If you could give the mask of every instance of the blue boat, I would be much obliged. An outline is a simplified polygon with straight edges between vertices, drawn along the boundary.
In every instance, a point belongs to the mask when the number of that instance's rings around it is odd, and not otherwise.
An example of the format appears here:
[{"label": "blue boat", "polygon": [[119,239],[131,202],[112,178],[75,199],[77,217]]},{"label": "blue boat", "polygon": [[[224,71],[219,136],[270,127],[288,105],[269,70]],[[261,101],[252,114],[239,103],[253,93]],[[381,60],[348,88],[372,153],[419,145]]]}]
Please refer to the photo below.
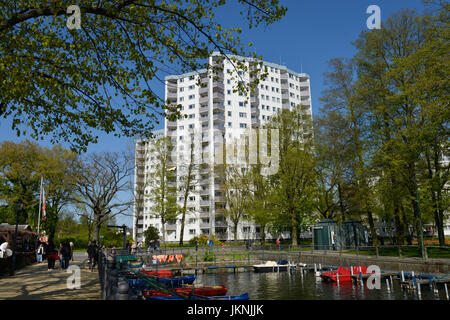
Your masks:
[{"label": "blue boat", "polygon": [[179,287],[184,284],[192,284],[195,280],[195,275],[189,275],[185,276],[169,278],[160,278],[154,277],[155,280],[164,284],[170,288],[174,288]]},{"label": "blue boat", "polygon": [[[248,293],[244,293],[244,294],[232,296],[214,296],[208,297],[192,296],[186,299],[189,300],[249,300],[249,296]],[[177,296],[164,297],[160,296],[149,296],[145,298],[147,299],[145,300],[186,300],[182,298]]]}]

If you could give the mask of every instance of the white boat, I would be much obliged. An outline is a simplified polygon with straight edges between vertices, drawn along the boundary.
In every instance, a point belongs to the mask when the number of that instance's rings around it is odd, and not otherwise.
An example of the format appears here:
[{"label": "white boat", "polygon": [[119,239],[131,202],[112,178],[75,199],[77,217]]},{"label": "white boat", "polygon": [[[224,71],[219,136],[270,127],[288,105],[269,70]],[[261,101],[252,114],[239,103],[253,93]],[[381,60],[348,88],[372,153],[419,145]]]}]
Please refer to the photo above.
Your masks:
[{"label": "white boat", "polygon": [[277,262],[273,261],[267,261],[263,264],[253,265],[254,271],[259,273],[266,272],[275,272],[288,271],[289,268],[294,269],[303,265],[304,264],[299,264],[291,263],[285,260],[281,260]]}]

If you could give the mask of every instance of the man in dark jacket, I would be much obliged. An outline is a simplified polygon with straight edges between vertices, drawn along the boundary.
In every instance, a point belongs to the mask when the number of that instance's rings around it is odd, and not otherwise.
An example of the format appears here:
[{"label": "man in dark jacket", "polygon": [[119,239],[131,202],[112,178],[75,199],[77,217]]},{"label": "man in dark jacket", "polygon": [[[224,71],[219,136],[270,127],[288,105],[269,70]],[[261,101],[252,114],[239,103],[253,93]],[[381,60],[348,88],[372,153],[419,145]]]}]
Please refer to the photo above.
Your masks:
[{"label": "man in dark jacket", "polygon": [[93,261],[93,266],[94,268],[98,257],[98,249],[95,239],[93,242],[88,245],[87,251],[90,261],[94,260]]},{"label": "man in dark jacket", "polygon": [[65,241],[61,250],[62,258],[63,261],[62,266],[63,269],[67,269],[69,266],[69,264],[71,253],[70,247],[68,241]]}]

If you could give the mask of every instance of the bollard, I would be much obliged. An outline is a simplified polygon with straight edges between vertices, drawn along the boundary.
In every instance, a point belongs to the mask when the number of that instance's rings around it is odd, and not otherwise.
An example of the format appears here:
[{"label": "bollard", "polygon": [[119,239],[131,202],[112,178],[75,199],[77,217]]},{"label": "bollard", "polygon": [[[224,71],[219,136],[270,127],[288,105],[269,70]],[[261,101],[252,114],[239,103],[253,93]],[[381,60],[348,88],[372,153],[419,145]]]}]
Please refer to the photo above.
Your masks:
[{"label": "bollard", "polygon": [[404,272],[402,269],[401,274],[401,278],[403,283],[405,280],[404,276]]},{"label": "bollard", "polygon": [[445,283],[444,286],[446,294],[446,297],[448,301],[449,299],[449,295],[447,285],[447,283]]},{"label": "bollard", "polygon": [[390,292],[390,286],[389,281],[386,277],[387,292]]}]

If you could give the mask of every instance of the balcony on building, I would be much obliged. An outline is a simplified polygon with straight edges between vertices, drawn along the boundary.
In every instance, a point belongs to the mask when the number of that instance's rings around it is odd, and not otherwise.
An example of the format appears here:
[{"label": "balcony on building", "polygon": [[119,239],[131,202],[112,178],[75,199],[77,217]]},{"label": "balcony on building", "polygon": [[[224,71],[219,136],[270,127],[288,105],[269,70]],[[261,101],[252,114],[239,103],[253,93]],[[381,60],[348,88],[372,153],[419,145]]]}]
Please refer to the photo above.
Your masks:
[{"label": "balcony on building", "polygon": [[200,218],[209,218],[210,216],[210,212],[202,211],[200,213]]},{"label": "balcony on building", "polygon": [[177,121],[173,121],[167,120],[166,125],[167,123],[167,127],[169,130],[172,129],[177,128]]},{"label": "balcony on building", "polygon": [[205,206],[210,207],[211,203],[211,201],[209,200],[200,200],[200,206]]},{"label": "balcony on building", "polygon": [[207,113],[209,110],[209,105],[207,104],[202,104],[204,105],[200,105],[199,112],[200,114],[205,113]]},{"label": "balcony on building", "polygon": [[202,116],[200,118],[200,122],[203,123],[208,123],[209,119],[209,115],[207,114],[202,114]]},{"label": "balcony on building", "polygon": [[213,95],[213,101],[215,102],[219,101],[223,101],[224,99],[224,94],[220,92],[214,92]]},{"label": "balcony on building", "polygon": [[223,102],[217,102],[213,103],[213,110],[218,111],[216,110],[223,111],[225,110],[225,106]]},{"label": "balcony on building", "polygon": [[200,96],[199,101],[200,104],[207,104],[209,101],[209,96],[207,95],[203,96]]},{"label": "balcony on building", "polygon": [[224,113],[217,113],[213,114],[213,119],[214,123],[221,123],[225,121],[225,117]]},{"label": "balcony on building", "polygon": [[213,92],[222,92],[223,94],[224,90],[224,86],[223,79],[218,81],[213,81]]},{"label": "balcony on building", "polygon": [[208,86],[200,86],[199,89],[199,95],[202,96],[207,96],[209,92],[209,90]]},{"label": "balcony on building", "polygon": [[205,223],[207,222],[200,222],[199,227],[200,225],[201,230],[202,229],[210,228],[210,224],[209,222]]}]

